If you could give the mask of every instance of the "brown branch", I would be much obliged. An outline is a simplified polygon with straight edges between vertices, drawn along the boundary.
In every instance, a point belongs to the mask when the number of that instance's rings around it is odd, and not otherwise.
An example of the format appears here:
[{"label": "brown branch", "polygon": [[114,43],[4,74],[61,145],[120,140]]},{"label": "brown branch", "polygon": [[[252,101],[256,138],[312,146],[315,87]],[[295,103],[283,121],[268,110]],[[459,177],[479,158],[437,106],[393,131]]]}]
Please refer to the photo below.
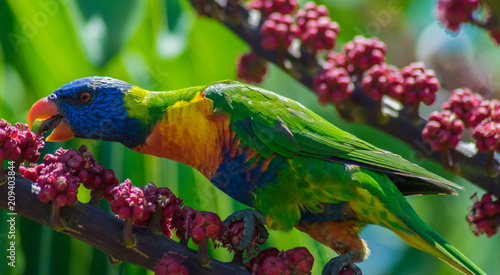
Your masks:
[{"label": "brown branch", "polygon": [[[322,70],[319,60],[304,60],[286,52],[285,59],[289,66],[284,66],[279,57],[277,51],[268,51],[263,49],[261,45],[261,35],[258,28],[248,23],[249,14],[247,10],[242,6],[228,10],[221,6],[216,1],[210,0],[201,1],[191,0],[192,5],[199,10],[201,3],[206,6],[208,2],[211,9],[210,15],[225,25],[252,47],[254,51],[262,57],[273,63],[311,90],[313,90],[313,79],[316,73]],[[382,124],[377,118],[378,114],[377,103],[365,96],[361,89],[360,85],[356,85],[356,90],[351,99],[346,103],[354,112],[354,122],[366,124],[383,131],[407,143],[421,158],[428,159],[441,163],[441,154],[431,150],[429,145],[422,140],[421,133],[426,123],[424,119],[416,121],[407,114],[401,111],[398,117],[391,117]],[[487,161],[485,154],[477,154],[471,157],[464,154],[464,146],[459,145],[456,150],[451,150],[452,159],[457,168],[453,172],[468,180],[472,183],[500,197],[500,176],[490,177],[485,169]],[[498,167],[498,161],[494,166]]]},{"label": "brown branch", "polygon": [[[225,274],[238,275],[249,274],[247,271],[229,263],[225,263],[212,259],[206,268],[201,267],[197,261],[197,252],[161,234],[155,234],[148,227],[133,226],[133,233],[137,244],[131,248],[127,248],[120,240],[124,225],[124,221],[119,219],[95,206],[78,202],[77,204],[60,208],[60,221],[64,228],[61,232],[91,245],[107,254],[109,259],[131,263],[153,271],[156,263],[166,252],[173,251],[188,257],[183,262],[191,274]],[[37,196],[31,192],[32,182],[17,174],[15,185],[15,212],[19,215],[49,227],[51,212],[51,203],[41,203]],[[0,188],[0,208],[8,209],[8,184],[2,184]]]}]

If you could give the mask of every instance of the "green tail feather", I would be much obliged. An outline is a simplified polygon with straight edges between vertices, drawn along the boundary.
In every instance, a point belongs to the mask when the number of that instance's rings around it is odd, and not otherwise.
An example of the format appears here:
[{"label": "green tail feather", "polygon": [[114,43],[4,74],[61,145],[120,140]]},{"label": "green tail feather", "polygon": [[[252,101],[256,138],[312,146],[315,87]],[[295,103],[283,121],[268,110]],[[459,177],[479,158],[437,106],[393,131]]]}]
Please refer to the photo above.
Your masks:
[{"label": "green tail feather", "polygon": [[437,257],[456,269],[465,274],[476,275],[481,275],[486,274],[459,251],[449,243],[420,219],[413,209],[409,208],[410,209],[405,209],[404,216],[400,219],[416,234],[412,234],[390,229],[403,239],[407,243],[414,247]]}]

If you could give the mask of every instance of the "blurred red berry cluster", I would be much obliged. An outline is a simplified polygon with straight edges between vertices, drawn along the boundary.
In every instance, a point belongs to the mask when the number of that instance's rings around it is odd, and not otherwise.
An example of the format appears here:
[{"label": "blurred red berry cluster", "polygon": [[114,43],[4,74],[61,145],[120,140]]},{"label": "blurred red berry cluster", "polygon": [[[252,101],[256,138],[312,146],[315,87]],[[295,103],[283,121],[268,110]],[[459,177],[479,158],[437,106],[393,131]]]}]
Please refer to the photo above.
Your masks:
[{"label": "blurred red berry cluster", "polygon": [[293,40],[299,35],[299,31],[298,26],[294,24],[292,16],[289,14],[282,14],[277,12],[271,14],[264,22],[261,27],[262,41],[262,47],[266,50],[273,50],[280,49],[280,50],[289,48]]},{"label": "blurred red berry cluster", "polygon": [[186,258],[180,255],[175,252],[170,252],[165,255],[157,261],[154,272],[155,275],[188,275],[189,273],[187,268],[182,263],[184,260]]},{"label": "blurred red berry cluster", "polygon": [[37,135],[29,131],[27,125],[19,123],[15,123],[15,127],[10,124],[4,119],[0,119],[0,161],[11,160],[22,162],[25,160],[31,163],[38,161],[40,154],[38,150],[44,147],[43,137]]},{"label": "blurred red berry cluster", "polygon": [[445,111],[441,112],[434,112],[430,114],[429,120],[427,124],[422,133],[423,140],[429,143],[434,151],[441,151],[444,147],[452,149],[455,148],[460,140],[460,135],[464,129],[464,125],[462,121],[453,113],[449,111]]},{"label": "blurred red berry cluster", "polygon": [[367,96],[371,98],[376,101],[380,101],[383,95],[387,95],[397,100],[401,100],[403,93],[403,84],[402,86],[404,80],[399,71],[396,67],[383,63],[372,66],[366,73],[362,81],[363,90]]},{"label": "blurred red berry cluster", "polygon": [[490,237],[497,234],[500,223],[500,200],[491,194],[487,193],[483,194],[482,198],[478,201],[476,194],[472,197],[474,202],[473,206],[469,208],[470,212],[467,216],[467,220],[470,225],[472,230],[477,237],[482,234],[486,234],[489,238]]},{"label": "blurred red berry cluster", "polygon": [[370,38],[366,38],[358,35],[354,37],[354,39],[345,44],[343,48],[343,53],[345,54],[348,65],[348,71],[352,74],[359,74],[369,69],[374,65],[378,65],[385,61],[386,45],[375,37]]},{"label": "blurred red berry cluster", "polygon": [[467,23],[472,21],[473,17],[473,13],[479,6],[479,0],[438,0],[437,7],[437,15],[439,20],[444,24],[446,28],[452,31],[458,31],[462,23]]},{"label": "blurred red berry cluster", "polygon": [[461,88],[453,91],[448,101],[443,103],[441,113],[434,112],[430,115],[429,120],[422,133],[423,139],[429,143],[434,151],[439,151],[445,147],[452,149],[456,147],[461,138],[461,134],[464,128],[472,128],[473,137],[476,141],[476,147],[480,153],[487,152],[500,151],[500,102],[496,100],[486,100],[480,95],[467,88],[461,89]]},{"label": "blurred red berry cluster", "polygon": [[340,33],[340,27],[337,22],[331,20],[328,11],[324,5],[317,5],[313,2],[309,2],[303,6],[305,7],[297,12],[297,21],[300,31],[300,38],[302,42],[302,46],[310,49],[314,52],[321,50],[332,50],[335,46],[338,34]]},{"label": "blurred red berry cluster", "polygon": [[268,70],[267,63],[263,58],[260,57],[253,51],[247,54],[241,54],[237,60],[237,70],[238,78],[242,79],[249,83],[260,83],[263,79]]},{"label": "blurred red berry cluster", "polygon": [[331,102],[334,104],[338,104],[347,99],[351,96],[354,90],[354,85],[351,81],[349,74],[346,69],[340,67],[338,68],[332,67],[322,71],[314,80],[313,87],[318,96],[318,99],[321,104],[327,104]]},{"label": "blurred red berry cluster", "polygon": [[248,9],[254,9],[260,11],[263,17],[267,17],[273,13],[287,14],[291,14],[295,12],[298,8],[299,4],[297,0],[255,0],[250,2],[247,6]]},{"label": "blurred red berry cluster", "polygon": [[[500,30],[497,25],[498,19],[495,14],[491,13],[491,8],[487,5],[490,3],[484,3],[478,0],[437,0],[437,16],[440,22],[449,30],[455,32],[459,30],[462,23],[471,23],[486,29],[496,44],[500,45]],[[480,10],[480,5],[484,5],[484,8],[478,17],[485,18],[484,22],[482,22],[473,14]]]},{"label": "blurred red berry cluster", "polygon": [[246,269],[256,275],[286,274],[295,275],[300,275],[311,274],[312,267],[314,262],[314,259],[307,249],[303,247],[299,247],[284,251],[280,251],[275,248],[268,248],[259,252],[259,253],[246,264]]}]

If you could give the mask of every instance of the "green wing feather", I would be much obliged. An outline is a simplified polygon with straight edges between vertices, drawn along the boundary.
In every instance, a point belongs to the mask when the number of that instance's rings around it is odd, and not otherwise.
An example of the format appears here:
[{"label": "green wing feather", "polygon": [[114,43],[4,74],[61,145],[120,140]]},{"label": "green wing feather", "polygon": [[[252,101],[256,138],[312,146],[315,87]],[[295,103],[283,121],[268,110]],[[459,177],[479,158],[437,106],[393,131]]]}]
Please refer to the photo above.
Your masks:
[{"label": "green wing feather", "polygon": [[231,127],[244,143],[265,157],[269,157],[275,153],[288,157],[299,155],[313,157],[335,162],[355,164],[363,167],[386,173],[401,191],[405,195],[446,193],[447,194],[457,194],[453,188],[461,189],[463,188],[410,162],[397,155],[380,149],[352,135],[341,130],[300,104],[294,101],[254,86],[232,81],[214,83],[206,87],[205,92],[206,97],[214,101],[214,108],[229,114],[231,118]]}]

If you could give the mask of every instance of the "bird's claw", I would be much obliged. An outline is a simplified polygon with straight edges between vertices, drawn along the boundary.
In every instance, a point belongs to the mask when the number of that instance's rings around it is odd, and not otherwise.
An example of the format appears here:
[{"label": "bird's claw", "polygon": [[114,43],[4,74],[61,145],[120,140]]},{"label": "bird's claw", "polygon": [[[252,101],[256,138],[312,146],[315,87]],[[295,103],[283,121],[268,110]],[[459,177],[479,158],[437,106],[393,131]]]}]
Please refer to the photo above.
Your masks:
[{"label": "bird's claw", "polygon": [[350,270],[355,275],[363,275],[363,273],[360,268],[353,263],[351,261],[352,255],[349,251],[345,253],[331,259],[325,266],[322,272],[322,275],[337,275],[341,274],[341,271],[345,269]]},{"label": "bird's claw", "polygon": [[259,212],[255,210],[251,209],[244,209],[236,212],[226,218],[223,223],[228,225],[228,226],[235,222],[239,221],[243,221],[244,225],[243,236],[238,244],[233,244],[233,248],[236,250],[244,250],[250,246],[255,233],[256,227],[258,231],[259,238],[267,240],[269,234],[265,226],[265,217]]}]

